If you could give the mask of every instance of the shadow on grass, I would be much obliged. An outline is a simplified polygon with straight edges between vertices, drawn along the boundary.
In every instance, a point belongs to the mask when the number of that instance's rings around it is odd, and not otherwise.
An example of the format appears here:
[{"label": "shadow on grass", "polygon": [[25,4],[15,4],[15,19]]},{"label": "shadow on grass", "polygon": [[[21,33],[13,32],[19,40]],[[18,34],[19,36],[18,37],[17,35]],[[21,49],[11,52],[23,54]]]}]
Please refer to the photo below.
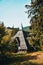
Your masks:
[{"label": "shadow on grass", "polygon": [[[37,60],[37,55],[33,56],[29,55],[30,56],[18,55],[13,55],[15,56],[9,55],[0,55],[0,65],[39,65],[36,63],[29,62],[30,59],[31,60],[35,60],[33,59]],[[20,63],[24,62],[23,64]],[[25,61],[26,61],[26,62],[25,62]],[[28,62],[27,62],[27,61],[28,61]]]}]

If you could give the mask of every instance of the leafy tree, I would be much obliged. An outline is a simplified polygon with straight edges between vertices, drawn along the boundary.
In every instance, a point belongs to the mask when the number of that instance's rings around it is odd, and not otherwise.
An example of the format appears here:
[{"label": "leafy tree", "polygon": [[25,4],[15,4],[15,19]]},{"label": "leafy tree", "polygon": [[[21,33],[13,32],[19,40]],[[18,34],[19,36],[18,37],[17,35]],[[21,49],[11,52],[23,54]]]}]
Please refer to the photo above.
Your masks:
[{"label": "leafy tree", "polygon": [[31,0],[31,5],[26,5],[24,6],[28,9],[27,13],[30,15],[37,15],[38,14],[43,15],[42,12],[43,14],[43,1],[41,0]]},{"label": "leafy tree", "polygon": [[31,33],[35,34],[34,35],[34,37],[32,37],[33,45],[36,46],[40,46],[41,51],[42,50],[43,42],[43,0],[31,0],[31,5],[26,5],[24,6],[28,9],[27,14],[28,12],[28,17],[31,16],[31,21],[30,19],[31,27]]}]

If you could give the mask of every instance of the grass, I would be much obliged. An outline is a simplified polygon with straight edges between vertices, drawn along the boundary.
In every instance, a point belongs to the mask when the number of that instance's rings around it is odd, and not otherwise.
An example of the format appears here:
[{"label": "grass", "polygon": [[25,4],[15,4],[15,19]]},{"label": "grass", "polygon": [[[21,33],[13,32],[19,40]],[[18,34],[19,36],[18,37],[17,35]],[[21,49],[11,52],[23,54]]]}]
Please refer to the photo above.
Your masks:
[{"label": "grass", "polygon": [[[0,53],[0,65],[40,65],[36,62],[31,62],[34,60],[37,60],[37,57],[39,53],[35,52],[36,53],[38,54],[30,53],[21,54],[11,53],[5,53],[5,55],[1,55]],[[42,65],[43,65],[43,64],[39,64]],[[32,61],[30,61],[31,59]]]}]

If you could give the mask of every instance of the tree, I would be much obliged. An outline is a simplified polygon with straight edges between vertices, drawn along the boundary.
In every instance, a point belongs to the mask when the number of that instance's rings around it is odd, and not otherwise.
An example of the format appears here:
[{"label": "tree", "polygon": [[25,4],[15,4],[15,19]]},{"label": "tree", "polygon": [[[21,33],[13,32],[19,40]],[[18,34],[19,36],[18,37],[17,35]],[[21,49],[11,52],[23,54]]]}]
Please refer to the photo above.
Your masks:
[{"label": "tree", "polygon": [[0,44],[2,39],[2,38],[5,34],[5,29],[3,21],[1,24],[0,22]]},{"label": "tree", "polygon": [[28,13],[30,17],[31,14],[34,15],[34,16],[39,14],[42,15],[43,11],[43,1],[41,0],[31,0],[31,5],[26,5],[24,6],[28,9],[27,13]]},{"label": "tree", "polygon": [[4,43],[2,45],[2,39],[6,33],[5,32],[5,27],[3,22],[1,23],[0,24],[0,51],[2,55],[3,53],[4,52],[6,48],[4,47],[6,47]]},{"label": "tree", "polygon": [[43,0],[31,0],[31,5],[26,5],[24,6],[28,9],[27,14],[28,12],[28,17],[31,16],[31,21],[30,19],[31,27],[31,32],[36,35],[34,35],[34,38],[32,38],[33,44],[35,46],[40,46],[40,49],[42,49],[43,43]]}]

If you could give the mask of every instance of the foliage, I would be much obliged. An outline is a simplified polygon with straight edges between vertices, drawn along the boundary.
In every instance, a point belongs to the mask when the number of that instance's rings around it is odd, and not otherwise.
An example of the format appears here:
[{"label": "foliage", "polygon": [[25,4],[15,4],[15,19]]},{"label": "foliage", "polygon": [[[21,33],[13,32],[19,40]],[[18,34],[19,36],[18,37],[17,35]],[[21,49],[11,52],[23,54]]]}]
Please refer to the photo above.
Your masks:
[{"label": "foliage", "polygon": [[27,12],[29,16],[32,15],[36,15],[38,13],[42,15],[43,11],[43,1],[41,0],[31,0],[31,5],[25,5],[25,7],[29,10]]},{"label": "foliage", "polygon": [[16,40],[13,40],[13,42],[9,43],[9,50],[12,52],[17,52],[18,50],[18,48]]},{"label": "foliage", "polygon": [[7,27],[8,30],[7,31],[9,34],[11,31],[11,36],[13,36],[18,32],[19,28],[13,28],[15,27],[10,28],[12,27]]},{"label": "foliage", "polygon": [[10,44],[11,38],[11,37],[15,35],[18,30],[19,29],[11,28],[7,28],[5,27],[3,22],[1,23],[0,24],[0,52],[3,56],[6,52],[10,51],[8,52],[17,52],[18,50],[17,46],[16,45],[15,41]]},{"label": "foliage", "polygon": [[4,22],[0,23],[0,44],[1,42],[2,37],[5,35],[5,28],[3,23]]},{"label": "foliage", "polygon": [[35,36],[31,38],[32,40],[33,46],[38,47],[40,46],[40,50],[42,50],[43,44],[43,0],[31,0],[31,5],[26,5],[24,6],[28,9],[27,14],[28,12],[28,17],[31,16],[31,21],[30,19],[31,27],[31,33],[35,34],[33,35]]}]

